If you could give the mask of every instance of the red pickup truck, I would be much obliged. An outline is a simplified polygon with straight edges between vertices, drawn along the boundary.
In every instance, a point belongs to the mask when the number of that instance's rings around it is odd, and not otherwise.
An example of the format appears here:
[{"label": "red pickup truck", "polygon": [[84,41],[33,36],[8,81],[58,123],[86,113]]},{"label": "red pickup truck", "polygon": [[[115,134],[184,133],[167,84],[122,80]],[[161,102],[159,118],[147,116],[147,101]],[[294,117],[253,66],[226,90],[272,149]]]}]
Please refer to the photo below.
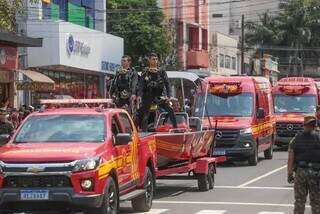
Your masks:
[{"label": "red pickup truck", "polygon": [[[19,211],[20,206],[22,211],[32,211],[44,207],[46,211],[53,205],[55,211],[59,204],[63,208],[72,206],[87,213],[117,214],[120,202],[131,200],[133,208],[138,211],[147,211],[151,208],[155,185],[156,167],[156,149],[154,135],[139,136],[132,120],[126,111],[121,109],[85,108],[53,108],[34,113],[27,118],[9,141],[0,147],[0,212],[11,213]],[[0,140],[4,141],[5,137],[1,136]]]}]

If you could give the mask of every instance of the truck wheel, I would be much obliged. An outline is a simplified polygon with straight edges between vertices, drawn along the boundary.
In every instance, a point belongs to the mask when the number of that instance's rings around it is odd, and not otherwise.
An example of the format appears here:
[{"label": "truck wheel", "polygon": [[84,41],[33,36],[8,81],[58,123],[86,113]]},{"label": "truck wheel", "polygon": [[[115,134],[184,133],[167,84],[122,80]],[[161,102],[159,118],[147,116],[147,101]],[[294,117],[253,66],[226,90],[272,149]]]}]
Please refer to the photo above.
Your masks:
[{"label": "truck wheel", "polygon": [[250,166],[256,166],[258,163],[258,145],[254,150],[253,154],[249,157],[248,162]]},{"label": "truck wheel", "polygon": [[198,185],[199,191],[207,191],[211,188],[208,187],[210,186],[209,181],[209,176],[206,174],[199,174],[197,175]]},{"label": "truck wheel", "polygon": [[268,150],[264,151],[264,155],[265,159],[272,159],[273,157],[273,144],[274,146],[273,142],[272,144]]},{"label": "truck wheel", "polygon": [[146,191],[146,193],[136,198],[132,199],[131,203],[134,210],[140,212],[147,212],[151,209],[152,205],[153,197],[154,196],[155,182],[151,169],[148,167],[147,166],[145,173],[144,184],[144,188]]},{"label": "truck wheel", "polygon": [[215,180],[215,166],[212,164],[209,165],[208,173],[209,185],[209,189],[213,189],[214,188]]},{"label": "truck wheel", "polygon": [[116,214],[118,213],[119,205],[119,200],[117,187],[115,182],[113,178],[111,177],[109,177],[106,184],[106,188],[104,197],[103,204],[98,208],[94,208],[86,211],[85,214]]}]

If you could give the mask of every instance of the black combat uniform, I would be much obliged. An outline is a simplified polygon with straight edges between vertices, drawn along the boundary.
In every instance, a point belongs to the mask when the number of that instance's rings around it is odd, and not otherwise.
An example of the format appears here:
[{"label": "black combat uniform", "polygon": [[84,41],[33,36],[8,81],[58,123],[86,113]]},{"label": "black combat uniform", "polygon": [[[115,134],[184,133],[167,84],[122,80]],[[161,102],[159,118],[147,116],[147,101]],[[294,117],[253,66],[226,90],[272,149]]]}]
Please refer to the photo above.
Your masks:
[{"label": "black combat uniform", "polygon": [[120,108],[126,105],[130,106],[130,99],[132,95],[136,95],[137,93],[138,80],[138,76],[137,72],[133,69],[131,68],[127,70],[122,68],[120,68],[117,72],[111,84],[110,89],[110,94],[115,100],[115,104]]},{"label": "black combat uniform", "polygon": [[294,151],[295,175],[294,183],[295,199],[295,203],[294,214],[302,214],[305,212],[305,208],[306,200],[309,193],[311,208],[312,206],[312,213],[316,214],[320,213],[320,134],[317,130],[312,132],[304,132],[297,135],[292,141],[289,146],[289,151]]},{"label": "black combat uniform", "polygon": [[174,112],[170,105],[165,101],[160,101],[159,97],[163,96],[164,88],[166,89],[166,95],[171,98],[172,94],[167,74],[164,70],[148,68],[142,73],[139,86],[138,96],[142,96],[142,106],[139,110],[139,121],[140,127],[143,131],[147,131],[148,125],[148,121],[150,113],[150,108],[153,103],[157,104],[160,108],[163,108],[168,113],[169,117],[172,122],[174,128],[177,128],[177,124]]}]

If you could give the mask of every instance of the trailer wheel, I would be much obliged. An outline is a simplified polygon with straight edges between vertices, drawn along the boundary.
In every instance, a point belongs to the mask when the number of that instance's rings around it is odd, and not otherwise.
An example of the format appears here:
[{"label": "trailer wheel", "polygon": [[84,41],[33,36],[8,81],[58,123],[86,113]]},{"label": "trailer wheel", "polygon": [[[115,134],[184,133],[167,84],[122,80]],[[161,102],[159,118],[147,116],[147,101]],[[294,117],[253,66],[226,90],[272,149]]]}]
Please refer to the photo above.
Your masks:
[{"label": "trailer wheel", "polygon": [[145,173],[144,184],[144,188],[146,191],[146,193],[136,198],[132,199],[131,203],[134,210],[140,212],[147,212],[151,209],[152,205],[153,195],[154,197],[155,182],[154,177],[150,168],[148,167],[147,166]]},{"label": "trailer wheel", "polygon": [[109,177],[107,181],[105,193],[104,200],[101,206],[102,207],[90,209],[84,212],[86,214],[118,214],[119,204],[118,190],[115,182],[113,178],[111,177]]},{"label": "trailer wheel", "polygon": [[214,188],[215,180],[215,168],[214,164],[210,164],[209,166],[208,173],[209,185],[209,189],[213,189]]},{"label": "trailer wheel", "polygon": [[207,191],[211,188],[208,187],[210,186],[209,183],[209,176],[206,174],[198,174],[197,177],[198,183],[198,187],[200,191]]}]

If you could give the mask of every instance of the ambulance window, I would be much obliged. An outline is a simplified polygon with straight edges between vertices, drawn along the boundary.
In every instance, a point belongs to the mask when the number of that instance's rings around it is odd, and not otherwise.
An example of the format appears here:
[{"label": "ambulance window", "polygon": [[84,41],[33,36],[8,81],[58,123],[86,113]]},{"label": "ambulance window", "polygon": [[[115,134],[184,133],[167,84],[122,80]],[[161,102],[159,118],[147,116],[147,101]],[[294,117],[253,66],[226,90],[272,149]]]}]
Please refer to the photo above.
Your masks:
[{"label": "ambulance window", "polygon": [[123,125],[124,131],[123,129],[123,133],[129,133],[131,134],[133,130],[132,125],[130,121],[128,116],[126,114],[122,113],[120,115],[120,120]]}]

